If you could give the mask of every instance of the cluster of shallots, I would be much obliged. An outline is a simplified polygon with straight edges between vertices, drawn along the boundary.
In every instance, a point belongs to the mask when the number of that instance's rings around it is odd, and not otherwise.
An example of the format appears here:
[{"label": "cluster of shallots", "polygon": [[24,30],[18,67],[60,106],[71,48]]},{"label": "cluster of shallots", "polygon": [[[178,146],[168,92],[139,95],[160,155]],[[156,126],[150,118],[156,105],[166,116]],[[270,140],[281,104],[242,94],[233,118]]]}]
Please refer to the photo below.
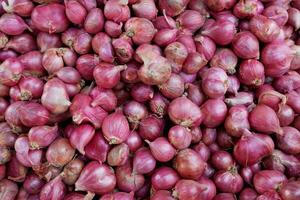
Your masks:
[{"label": "cluster of shallots", "polygon": [[300,200],[300,0],[0,0],[0,200],[237,200]]}]

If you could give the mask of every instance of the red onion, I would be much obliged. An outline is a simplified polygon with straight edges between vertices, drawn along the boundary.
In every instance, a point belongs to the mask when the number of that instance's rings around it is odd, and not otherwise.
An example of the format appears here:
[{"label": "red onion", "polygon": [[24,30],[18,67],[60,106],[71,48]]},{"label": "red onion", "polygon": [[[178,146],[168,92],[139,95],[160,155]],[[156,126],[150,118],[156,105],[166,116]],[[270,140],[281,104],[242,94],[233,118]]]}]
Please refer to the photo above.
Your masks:
[{"label": "red onion", "polygon": [[24,16],[30,16],[30,15],[32,11],[34,6],[32,2],[28,0],[18,0],[14,1],[8,1],[7,3],[3,2],[2,5],[3,9],[8,13],[13,13],[13,12],[17,14],[17,15]]},{"label": "red onion", "polygon": [[184,84],[183,80],[179,75],[172,73],[168,81],[160,85],[159,84],[159,89],[162,94],[166,97],[172,99],[174,99],[181,96],[183,94],[184,90]]},{"label": "red onion", "polygon": [[300,97],[298,93],[294,91],[293,91],[287,94],[287,104],[297,113],[299,113],[300,111],[300,107],[298,99]]},{"label": "red onion", "polygon": [[51,113],[56,114],[60,114],[68,110],[69,107],[71,103],[70,103],[69,99],[64,83],[60,80],[56,78],[54,78],[50,80],[45,84],[43,93],[41,99],[42,105],[46,107]]},{"label": "red onion", "polygon": [[248,59],[250,60],[245,60],[240,64],[239,73],[239,79],[243,84],[251,86],[259,86],[263,84],[265,80],[265,77],[264,68],[263,64],[258,61],[253,59]]},{"label": "red onion", "polygon": [[140,122],[139,129],[139,135],[144,139],[148,139],[146,140],[152,141],[159,137],[161,134],[164,128],[164,120],[162,119],[160,119],[154,116],[148,116],[148,117],[144,119]]},{"label": "red onion", "polygon": [[105,3],[104,10],[104,14],[107,19],[118,23],[119,22],[123,22],[127,21],[130,17],[130,11],[128,5],[127,7],[128,1],[116,0],[109,0]]},{"label": "red onion", "polygon": [[127,68],[123,71],[121,72],[122,80],[127,83],[137,83],[139,80],[137,72],[138,70],[139,64],[133,61],[134,62],[127,63]]},{"label": "red onion", "polygon": [[151,111],[159,116],[161,116],[165,115],[167,111],[167,107],[169,103],[169,101],[159,93],[155,93],[153,97],[150,101],[150,107]]},{"label": "red onion", "polygon": [[[175,123],[179,125],[181,125],[185,127],[191,127],[200,125],[204,117],[201,111],[198,106],[191,101],[185,97],[178,97],[171,102],[168,108],[168,113],[171,120]],[[188,109],[191,112],[187,112]]]},{"label": "red onion", "polygon": [[38,194],[42,188],[45,183],[44,180],[40,179],[36,174],[28,174],[23,184],[23,186],[26,191],[31,194]]},{"label": "red onion", "polygon": [[218,20],[214,21],[214,20],[208,25],[203,27],[201,33],[204,35],[209,37],[214,40],[214,42],[220,45],[227,45],[232,42],[236,29],[234,23],[224,20]]},{"label": "red onion", "polygon": [[58,33],[62,32],[66,30],[68,26],[68,20],[65,14],[65,7],[62,5],[54,3],[46,5],[40,5],[34,8],[31,17],[33,25],[39,30],[45,32],[54,33]]},{"label": "red onion", "polygon": [[237,199],[235,195],[236,194],[228,193],[220,193],[216,195],[213,200],[236,200]]},{"label": "red onion", "polygon": [[27,168],[20,163],[15,155],[13,155],[10,161],[7,165],[7,169],[6,174],[7,172],[7,178],[13,181],[18,182],[23,182],[25,180],[27,172],[28,172],[28,168]]},{"label": "red onion", "polygon": [[298,18],[299,20],[300,14],[299,7],[298,9],[296,8],[292,8],[292,7],[288,9],[288,23],[294,27],[296,31],[297,30],[300,28],[300,24]]},{"label": "red onion", "polygon": [[42,60],[42,64],[43,66],[49,74],[53,74],[57,72],[59,70],[64,67],[64,64],[72,66],[74,65],[76,60],[76,56],[74,52],[71,50],[67,48],[53,48],[46,50],[46,51],[43,56]]},{"label": "red onion", "polygon": [[176,41],[182,43],[186,48],[188,52],[189,53],[196,52],[196,47],[195,42],[192,36],[193,35],[187,34],[182,34],[179,36],[178,37]]},{"label": "red onion", "polygon": [[95,80],[98,86],[101,87],[109,89],[114,87],[120,80],[120,71],[124,70],[127,67],[123,65],[121,65],[115,66],[111,64],[105,63],[100,63],[99,65],[95,67],[94,72],[93,72]]},{"label": "red onion", "polygon": [[245,129],[249,129],[250,127],[250,125],[248,119],[248,112],[245,106],[240,105],[238,106],[234,106],[229,109],[228,115],[225,120],[224,125],[225,128],[227,133],[232,136],[236,137],[240,137],[242,134],[242,130]]},{"label": "red onion", "polygon": [[171,29],[176,28],[176,21],[172,18],[166,15],[162,16],[158,16],[154,19],[152,23],[153,23],[154,27],[159,30],[164,29]]},{"label": "red onion", "polygon": [[133,49],[130,42],[123,38],[120,38],[113,40],[112,44],[117,58],[120,63],[126,63],[130,61],[132,59],[133,55]]},{"label": "red onion", "polygon": [[107,194],[102,196],[99,200],[109,200],[113,199],[128,200],[134,200],[134,193],[132,192],[128,193],[122,192],[116,192],[112,194]]},{"label": "red onion", "polygon": [[4,122],[0,123],[0,146],[2,146],[13,147],[15,142],[17,138],[17,135],[13,133],[13,130],[12,130],[7,122]]},{"label": "red onion", "polygon": [[123,143],[112,148],[108,153],[107,159],[107,163],[111,166],[119,166],[124,165],[127,161],[129,157],[129,148],[127,144]]},{"label": "red onion", "polygon": [[205,21],[205,18],[198,12],[194,10],[186,10],[176,19],[177,25],[177,27],[183,31],[187,31],[191,33],[193,33],[195,32],[202,27]]},{"label": "red onion", "polygon": [[[167,46],[164,51],[165,56],[171,63],[172,71],[176,73],[176,72],[180,71],[184,62],[188,56],[187,48],[181,43],[179,42],[173,42],[168,45]],[[190,58],[190,63],[193,64],[191,61],[194,61],[191,59]],[[199,65],[201,63],[200,61]]]},{"label": "red onion", "polygon": [[92,42],[92,47],[95,52],[99,55],[99,58],[105,62],[113,63],[112,62],[114,61],[114,55],[113,48],[111,43],[111,39],[106,33],[100,32],[93,37]]},{"label": "red onion", "polygon": [[287,183],[282,186],[279,193],[280,193],[281,198],[284,200],[295,200],[299,198],[300,197],[299,188],[300,182],[298,181],[291,181]]},{"label": "red onion", "polygon": [[259,53],[260,55],[259,48],[259,43],[257,39],[251,32],[247,31],[243,31],[236,34],[235,35],[232,42],[232,46],[233,50],[237,56],[244,59],[259,58]]},{"label": "red onion", "polygon": [[56,126],[53,127],[49,126],[36,126],[31,128],[28,134],[28,138],[30,143],[31,148],[36,149],[47,147],[55,140],[58,135],[58,127]]},{"label": "red onion", "polygon": [[60,176],[58,176],[52,180],[44,185],[40,193],[40,198],[41,200],[52,199],[62,200],[66,193],[66,187],[62,181],[62,177]]},{"label": "red onion", "polygon": [[259,104],[263,104],[268,106],[272,108],[273,110],[278,111],[279,107],[279,104],[282,102],[284,105],[286,102],[286,97],[280,93],[274,90],[273,87],[267,84],[265,84],[260,87],[257,92],[258,100]]},{"label": "red onion", "polygon": [[163,137],[159,137],[155,139],[155,140],[151,142],[147,140],[145,141],[148,143],[152,154],[155,159],[161,162],[167,162],[171,160],[175,155],[176,151],[168,141],[168,140]]},{"label": "red onion", "polygon": [[268,18],[262,15],[256,15],[250,19],[250,29],[252,33],[256,35],[259,40],[266,43],[272,42],[279,34],[280,27],[279,29],[279,27],[274,20]]},{"label": "red onion", "polygon": [[31,102],[33,103],[27,103],[21,106],[19,111],[20,115],[20,119],[23,125],[27,126],[28,127],[39,126],[44,125],[48,122],[49,118],[49,113],[47,109],[40,104]]},{"label": "red onion", "polygon": [[168,139],[173,146],[177,149],[184,149],[190,146],[192,140],[192,136],[189,130],[186,128],[179,125],[178,125],[171,127],[168,133]]},{"label": "red onion", "polygon": [[70,112],[72,116],[73,121],[77,124],[81,124],[85,122],[89,122],[93,124],[96,128],[100,128],[104,119],[107,115],[107,112],[103,110],[100,106],[96,106],[92,107],[91,105],[92,99],[90,96],[82,94],[77,94],[73,99],[72,105],[70,107]]},{"label": "red onion", "polygon": [[199,142],[197,145],[193,146],[193,150],[197,152],[199,154],[203,161],[208,161],[208,160],[210,157],[211,153],[208,147],[203,142]]},{"label": "red onion", "polygon": [[292,61],[291,64],[290,69],[299,69],[300,67],[300,46],[298,45],[295,45],[291,46],[291,48],[294,52],[294,56]]},{"label": "red onion", "polygon": [[151,178],[151,182],[154,189],[159,190],[166,190],[170,189],[174,187],[177,181],[179,181],[179,177],[176,171],[171,168],[167,167],[160,167],[154,172]]},{"label": "red onion", "polygon": [[198,86],[197,86],[189,83],[184,86],[188,89],[187,90],[186,92],[189,94],[187,94],[187,98],[191,100],[191,101],[199,106],[205,101],[205,97],[203,93]]},{"label": "red onion", "polygon": [[272,5],[270,6],[265,8],[262,14],[270,19],[274,20],[280,27],[284,25],[285,25],[288,20],[288,13],[286,9],[281,6],[277,5]]},{"label": "red onion", "polygon": [[151,151],[147,148],[142,147],[135,152],[133,159],[133,172],[136,173],[141,174],[145,174],[149,173],[154,170],[154,169],[156,165],[156,161],[154,157],[152,156]]},{"label": "red onion", "polygon": [[132,151],[132,153],[137,151],[137,149],[138,149],[142,146],[143,142],[140,136],[137,132],[133,131],[131,133],[125,142],[128,146],[131,153]]},{"label": "red onion", "polygon": [[194,53],[189,53],[183,65],[183,72],[190,74],[194,74],[196,73],[203,67],[207,64],[207,60],[206,60],[205,56],[197,52],[192,52]]},{"label": "red onion", "polygon": [[222,192],[236,193],[242,190],[243,186],[243,181],[242,177],[238,174],[236,167],[233,166],[227,170],[221,170],[216,173],[214,177],[214,181],[216,185],[217,188]]},{"label": "red onion", "polygon": [[123,191],[127,192],[136,191],[142,188],[145,182],[145,180],[144,176],[139,174],[133,173],[132,166],[131,168],[130,162],[128,162],[124,165],[116,168],[116,177],[118,188]]},{"label": "red onion", "polygon": [[261,1],[253,0],[243,0],[245,1],[240,1],[234,6],[233,11],[234,15],[238,17],[239,18],[250,18],[258,14],[261,14],[264,8],[264,7]]},{"label": "red onion", "polygon": [[5,119],[6,121],[12,129],[13,132],[18,133],[22,131],[23,127],[23,125],[20,119],[19,113],[20,109],[26,102],[21,101],[17,101],[13,103],[6,109],[5,115]]},{"label": "red onion", "polygon": [[0,18],[0,31],[6,34],[11,35],[19,35],[23,33],[27,28],[28,30],[28,26],[21,17],[15,14],[11,14],[5,13]]},{"label": "red onion", "polygon": [[213,67],[219,67],[225,71],[230,74],[234,74],[236,72],[237,58],[237,57],[230,49],[224,48],[220,49],[218,49],[215,54],[212,58],[210,62],[210,66]]},{"label": "red onion", "polygon": [[295,116],[295,114],[292,108],[289,106],[285,104],[281,104],[277,113],[277,116],[280,122],[280,126],[287,126],[291,124],[294,120]]},{"label": "red onion", "polygon": [[196,35],[194,39],[195,39],[196,48],[199,53],[204,55],[207,61],[212,60],[210,59],[214,56],[216,49],[216,45],[213,40],[212,41],[209,37],[201,35]]},{"label": "red onion", "polygon": [[123,24],[122,22],[120,23],[119,24],[112,21],[107,20],[104,25],[105,32],[110,36],[112,37],[116,37],[120,36],[122,32],[122,28]]},{"label": "red onion", "polygon": [[178,30],[176,29],[162,29],[158,31],[155,35],[153,39],[156,44],[161,46],[165,46],[175,41],[178,33]]},{"label": "red onion", "polygon": [[201,193],[203,189],[201,184],[193,180],[184,179],[180,179],[176,184],[174,189],[171,195],[177,199],[184,199],[195,200],[199,199],[200,193]]},{"label": "red onion", "polygon": [[5,48],[7,49],[11,49],[19,53],[23,54],[33,50],[37,49],[36,43],[35,42],[33,38],[30,34],[23,33],[23,34],[12,37],[6,45]]},{"label": "red onion", "polygon": [[103,134],[106,140],[111,144],[119,144],[125,141],[126,141],[129,136],[130,133],[129,126],[128,122],[125,116],[118,110],[111,114],[106,117],[103,122],[102,127]]},{"label": "red onion", "polygon": [[86,17],[87,16],[87,12],[83,5],[78,2],[74,0],[69,0],[65,1],[65,10],[67,18],[74,24],[82,24]]},{"label": "red onion", "polygon": [[255,174],[253,181],[254,185],[255,188],[258,193],[262,194],[265,192],[269,192],[275,190],[280,190],[280,188],[286,181],[287,183],[287,177],[286,179],[285,175],[278,171],[274,170],[262,170]]},{"label": "red onion", "polygon": [[226,93],[228,86],[228,77],[223,69],[216,67],[211,67],[213,68],[209,68],[207,72],[202,76],[202,88],[205,94],[211,98],[217,98],[221,97]]},{"label": "red onion", "polygon": [[207,7],[213,11],[219,12],[220,11],[229,9],[234,6],[234,4],[237,2],[234,0],[226,0],[222,1],[218,0],[207,0],[206,3]]},{"label": "red onion", "polygon": [[154,0],[141,0],[132,5],[133,13],[134,11],[135,16],[148,19],[148,20],[152,20],[156,18],[157,17],[157,13],[158,11],[156,7],[155,2]]},{"label": "red onion", "polygon": [[[271,108],[265,105],[261,104],[259,104],[250,112],[249,117],[250,126],[254,129],[261,132],[269,134],[273,132],[274,132],[280,135],[282,134],[282,129],[281,129],[279,120],[274,110]],[[261,114],[264,113],[264,115]]]},{"label": "red onion", "polygon": [[4,147],[0,147],[0,163],[1,165],[5,164],[11,160],[11,154],[8,148]]},{"label": "red onion", "polygon": [[142,63],[148,63],[152,62],[153,58],[155,58],[159,56],[161,56],[162,53],[160,48],[158,46],[154,45],[146,44],[141,44],[136,50],[135,54],[136,54],[134,58],[137,62]]},{"label": "red onion", "polygon": [[99,87],[95,87],[90,93],[90,95],[93,99],[91,103],[91,104],[93,107],[100,106],[107,111],[111,111],[116,108],[117,104],[117,99],[115,95],[112,90],[108,89],[104,89]]},{"label": "red onion", "polygon": [[84,22],[84,28],[87,32],[91,34],[95,34],[101,31],[103,31],[102,30],[104,26],[104,16],[102,10],[98,8],[92,8],[88,13]]},{"label": "red onion", "polygon": [[39,32],[37,36],[37,45],[39,48],[41,52],[45,52],[48,49],[53,48],[57,48],[61,46],[61,42],[59,36],[56,34],[51,34],[44,32]]},{"label": "red onion", "polygon": [[217,139],[217,143],[221,148],[226,149],[231,148],[233,145],[233,138],[230,136],[225,131],[221,129],[221,130],[218,131],[217,137],[216,141]]},{"label": "red onion", "polygon": [[300,153],[299,143],[300,141],[300,133],[296,128],[290,127],[283,127],[282,130],[283,134],[282,136],[278,135],[277,136],[278,146],[280,149],[286,153],[291,154],[296,154]]},{"label": "red onion", "polygon": [[73,185],[75,183],[79,176],[84,166],[84,162],[78,159],[73,159],[75,160],[72,160],[65,166],[63,171],[61,175],[63,179],[63,182],[68,185]]},{"label": "red onion", "polygon": [[201,111],[205,117],[204,116],[203,123],[204,125],[211,128],[217,127],[219,125],[225,120],[227,112],[227,108],[225,103],[221,100],[217,99],[208,99],[201,107]]},{"label": "red onion", "polygon": [[0,187],[1,191],[0,198],[8,200],[14,200],[17,195],[18,191],[18,187],[16,183],[12,181],[5,179],[4,179],[0,181]]},{"label": "red onion", "polygon": [[189,149],[186,149],[179,151],[175,158],[173,163],[175,168],[179,174],[180,175],[184,178],[194,179],[195,180],[197,179],[203,174],[204,170],[206,164],[205,163],[197,152],[193,150],[188,148]]},{"label": "red onion", "polygon": [[9,58],[15,58],[17,57],[17,53],[11,50],[2,50],[0,53],[0,60],[1,62]]},{"label": "red onion", "polygon": [[33,98],[37,98],[41,97],[43,90],[44,85],[43,81],[37,78],[33,77],[25,77],[20,80],[18,85],[20,90],[21,100],[29,100]]},{"label": "red onion", "polygon": [[45,74],[45,70],[43,66],[42,65],[42,54],[38,51],[32,51],[22,55],[19,57],[19,61],[24,65],[24,71],[23,73],[27,75],[40,76],[44,75]]},{"label": "red onion", "polygon": [[152,87],[148,85],[141,83],[136,83],[131,89],[131,95],[133,98],[135,100],[142,103],[147,101],[153,98],[154,91]]},{"label": "red onion", "polygon": [[24,68],[23,64],[16,58],[7,58],[0,66],[0,83],[7,86],[13,86],[17,84],[21,77],[22,71],[23,73]]},{"label": "red onion", "polygon": [[98,65],[100,61],[98,56],[90,54],[86,54],[79,57],[76,62],[76,68],[82,77],[87,80],[92,80],[93,78],[93,72],[94,68]]},{"label": "red onion", "polygon": [[127,117],[129,122],[130,122],[136,125],[139,124],[140,121],[146,117],[147,117],[148,113],[147,108],[142,104],[138,102],[134,101],[129,101],[124,107],[124,113]]},{"label": "red onion", "polygon": [[93,162],[88,163],[83,169],[78,179],[75,184],[76,190],[93,192],[98,194],[102,194],[107,193],[112,191],[116,184],[116,178],[114,174],[110,168],[106,165],[104,164],[100,164],[95,161],[91,161]]},{"label": "red onion", "polygon": [[234,156],[237,161],[244,166],[247,166],[255,164],[263,158],[271,154],[274,149],[274,144],[272,140],[269,136],[263,134],[259,134],[251,133],[250,131],[246,130],[243,135],[234,147]]},{"label": "red onion", "polygon": [[80,153],[84,155],[85,153],[84,149],[86,145],[90,142],[94,135],[95,131],[94,127],[88,124],[82,124],[75,128],[74,129],[70,134],[70,142],[73,147],[77,149]]},{"label": "red onion", "polygon": [[152,22],[147,19],[144,18],[132,17],[125,23],[125,31],[127,36],[132,38],[133,42],[138,45],[146,43],[149,43],[153,38],[156,32],[156,30],[153,25]]},{"label": "red onion", "polygon": [[175,200],[172,196],[171,194],[172,193],[166,190],[159,190],[157,191],[151,196],[151,200],[162,200],[160,199],[169,200]]},{"label": "red onion", "polygon": [[257,196],[258,196],[256,192],[254,192],[256,191],[250,188],[246,188],[242,190],[239,196],[239,199],[242,200],[256,200]]},{"label": "red onion", "polygon": [[57,167],[61,167],[65,165],[70,161],[71,161],[75,153],[75,149],[73,148],[68,140],[64,138],[57,138],[48,148],[46,154],[47,161],[52,165]]},{"label": "red onion", "polygon": [[240,88],[240,82],[238,78],[236,77],[238,76],[232,75],[230,76],[228,76],[228,87],[227,92],[235,95],[236,96],[238,95],[238,91]]},{"label": "red onion", "polygon": [[233,159],[229,153],[225,151],[217,151],[212,155],[211,160],[212,165],[219,170],[227,170],[234,165],[234,163]]},{"label": "red onion", "polygon": [[300,84],[300,74],[294,71],[289,71],[284,75],[280,77],[274,81],[274,86],[276,89],[277,90],[282,93],[286,93],[291,92],[291,91],[296,89],[299,88]]},{"label": "red onion", "polygon": [[105,162],[106,160],[109,149],[110,148],[106,141],[102,135],[102,132],[98,131],[96,131],[93,137],[87,145],[85,145],[84,151],[86,156],[91,159],[96,160],[100,163]]},{"label": "red onion", "polygon": [[204,144],[209,145],[210,145],[214,143],[216,139],[217,133],[216,129],[212,128],[203,128],[202,131],[202,140]]},{"label": "red onion", "polygon": [[159,0],[159,6],[160,10],[164,12],[169,16],[173,17],[178,15],[184,11],[189,1],[187,0],[180,0],[170,1],[172,2],[165,0]]},{"label": "red onion", "polygon": [[190,0],[188,5],[188,9],[189,7],[190,9],[198,11],[200,14],[208,18],[210,15],[208,10],[205,4],[205,2],[203,2],[200,0]]}]

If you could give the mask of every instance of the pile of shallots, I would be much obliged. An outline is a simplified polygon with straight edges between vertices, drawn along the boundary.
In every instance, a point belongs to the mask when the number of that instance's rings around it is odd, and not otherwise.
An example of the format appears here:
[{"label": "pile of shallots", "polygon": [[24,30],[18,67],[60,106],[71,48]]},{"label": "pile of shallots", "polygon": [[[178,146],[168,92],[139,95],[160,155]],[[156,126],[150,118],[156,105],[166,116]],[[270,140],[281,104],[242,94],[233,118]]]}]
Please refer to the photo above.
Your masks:
[{"label": "pile of shallots", "polygon": [[300,0],[0,0],[0,200],[237,200],[300,200]]}]

